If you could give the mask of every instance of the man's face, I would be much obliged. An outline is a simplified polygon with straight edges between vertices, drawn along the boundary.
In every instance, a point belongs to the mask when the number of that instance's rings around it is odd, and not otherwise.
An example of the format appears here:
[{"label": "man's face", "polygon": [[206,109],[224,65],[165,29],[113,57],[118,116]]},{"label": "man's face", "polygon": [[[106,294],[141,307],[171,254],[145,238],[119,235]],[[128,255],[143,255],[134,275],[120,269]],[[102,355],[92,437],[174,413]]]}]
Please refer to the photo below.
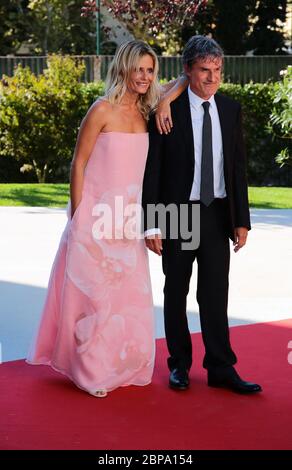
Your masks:
[{"label": "man's face", "polygon": [[185,72],[189,79],[190,83],[190,87],[192,91],[204,100],[208,100],[212,95],[216,93],[219,87],[221,79],[222,63],[222,58],[207,57],[206,59],[199,59],[193,64],[191,68],[185,65]]}]

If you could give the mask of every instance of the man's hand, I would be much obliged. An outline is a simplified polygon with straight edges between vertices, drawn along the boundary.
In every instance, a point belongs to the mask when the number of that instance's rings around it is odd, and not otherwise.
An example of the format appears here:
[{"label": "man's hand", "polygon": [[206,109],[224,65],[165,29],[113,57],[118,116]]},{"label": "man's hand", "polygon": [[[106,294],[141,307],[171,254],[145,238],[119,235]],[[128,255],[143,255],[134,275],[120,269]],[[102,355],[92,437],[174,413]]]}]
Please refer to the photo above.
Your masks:
[{"label": "man's hand", "polygon": [[235,253],[239,251],[246,243],[248,233],[248,229],[244,227],[236,227],[234,231],[234,235],[235,241],[233,242],[234,250]]},{"label": "man's hand", "polygon": [[159,234],[154,234],[156,235],[152,235],[145,237],[145,242],[148,249],[149,249],[160,256],[163,254],[161,253],[163,248],[162,245],[162,236]]}]

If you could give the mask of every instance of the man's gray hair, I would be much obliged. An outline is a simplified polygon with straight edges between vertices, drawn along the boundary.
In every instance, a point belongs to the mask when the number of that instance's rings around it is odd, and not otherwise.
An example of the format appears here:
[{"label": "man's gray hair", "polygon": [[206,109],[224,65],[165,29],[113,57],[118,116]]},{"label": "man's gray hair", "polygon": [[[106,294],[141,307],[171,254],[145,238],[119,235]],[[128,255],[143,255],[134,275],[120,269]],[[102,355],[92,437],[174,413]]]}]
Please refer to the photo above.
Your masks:
[{"label": "man's gray hair", "polygon": [[223,50],[217,42],[213,39],[209,37],[201,35],[195,35],[190,38],[187,43],[183,51],[183,55],[182,56],[183,60],[183,64],[191,68],[194,63],[199,59],[216,58],[221,58],[223,61],[224,55]]}]

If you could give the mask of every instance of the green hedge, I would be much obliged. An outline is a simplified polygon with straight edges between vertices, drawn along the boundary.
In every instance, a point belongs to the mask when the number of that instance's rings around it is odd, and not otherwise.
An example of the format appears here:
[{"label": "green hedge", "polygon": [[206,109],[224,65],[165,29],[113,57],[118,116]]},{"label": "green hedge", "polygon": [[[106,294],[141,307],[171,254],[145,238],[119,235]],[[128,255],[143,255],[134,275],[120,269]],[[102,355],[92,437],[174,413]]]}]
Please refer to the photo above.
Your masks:
[{"label": "green hedge", "polygon": [[[25,182],[68,182],[70,164],[73,154],[79,126],[90,105],[103,91],[103,83],[97,83],[86,85],[81,82],[81,78],[84,71],[84,65],[75,63],[70,57],[53,55],[48,59],[48,67],[43,74],[35,76],[28,67],[24,68],[18,66],[13,77],[5,77],[0,84],[0,182],[20,182],[20,174]],[[13,171],[13,165],[6,163],[13,158],[18,164],[17,175]]]},{"label": "green hedge", "polygon": [[248,176],[249,184],[257,186],[292,186],[292,170],[287,166],[281,167],[275,162],[275,158],[283,147],[283,140],[272,135],[268,128],[269,126],[271,113],[274,107],[273,103],[276,90],[276,84],[272,83],[264,84],[254,84],[250,83],[243,86],[235,84],[223,84],[220,89],[221,93],[240,102],[242,106],[245,138],[247,148],[248,162]]},{"label": "green hedge", "polygon": [[[69,57],[53,56],[48,59],[48,68],[43,74],[36,77],[28,68],[24,69],[19,66],[13,77],[5,77],[0,84],[0,182],[31,182],[42,181],[58,183],[68,182],[70,165],[81,120],[90,106],[103,92],[103,82],[86,84],[80,82],[83,71],[82,65],[78,65]],[[249,84],[244,86],[232,84],[223,84],[220,89],[222,93],[242,103],[245,134],[248,153],[248,174],[249,184],[259,186],[292,186],[292,169],[287,166],[281,167],[275,163],[275,158],[284,146],[280,139],[274,137],[268,130],[276,89],[276,84]]]}]

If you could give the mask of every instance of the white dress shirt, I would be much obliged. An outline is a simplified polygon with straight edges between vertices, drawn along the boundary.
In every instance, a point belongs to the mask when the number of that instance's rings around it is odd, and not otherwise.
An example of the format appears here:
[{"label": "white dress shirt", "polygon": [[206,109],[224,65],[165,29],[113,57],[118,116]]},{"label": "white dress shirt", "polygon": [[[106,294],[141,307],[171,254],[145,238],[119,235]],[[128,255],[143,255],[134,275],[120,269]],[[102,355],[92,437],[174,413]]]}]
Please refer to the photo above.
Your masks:
[{"label": "white dress shirt", "polygon": [[[188,91],[191,113],[192,124],[194,140],[194,155],[195,165],[194,178],[190,196],[190,200],[200,200],[201,169],[202,147],[202,135],[204,111],[202,104],[205,100],[201,98],[192,91],[189,85]],[[213,160],[214,190],[214,194],[215,198],[222,198],[226,197],[223,162],[223,148],[220,121],[214,95],[208,100],[210,104],[209,111],[212,124],[212,138]]]},{"label": "white dress shirt", "polygon": [[[188,93],[190,104],[191,115],[194,143],[194,160],[195,164],[194,177],[190,196],[190,200],[200,200],[201,169],[202,147],[202,135],[204,111],[202,104],[205,100],[201,98],[192,91],[189,85],[188,89]],[[223,147],[221,129],[218,111],[215,100],[214,95],[208,100],[210,103],[209,112],[212,124],[212,138],[213,160],[214,190],[214,194],[215,198],[222,198],[226,197],[223,163]],[[152,228],[144,232],[145,237],[161,233],[160,229],[156,228]]]}]

